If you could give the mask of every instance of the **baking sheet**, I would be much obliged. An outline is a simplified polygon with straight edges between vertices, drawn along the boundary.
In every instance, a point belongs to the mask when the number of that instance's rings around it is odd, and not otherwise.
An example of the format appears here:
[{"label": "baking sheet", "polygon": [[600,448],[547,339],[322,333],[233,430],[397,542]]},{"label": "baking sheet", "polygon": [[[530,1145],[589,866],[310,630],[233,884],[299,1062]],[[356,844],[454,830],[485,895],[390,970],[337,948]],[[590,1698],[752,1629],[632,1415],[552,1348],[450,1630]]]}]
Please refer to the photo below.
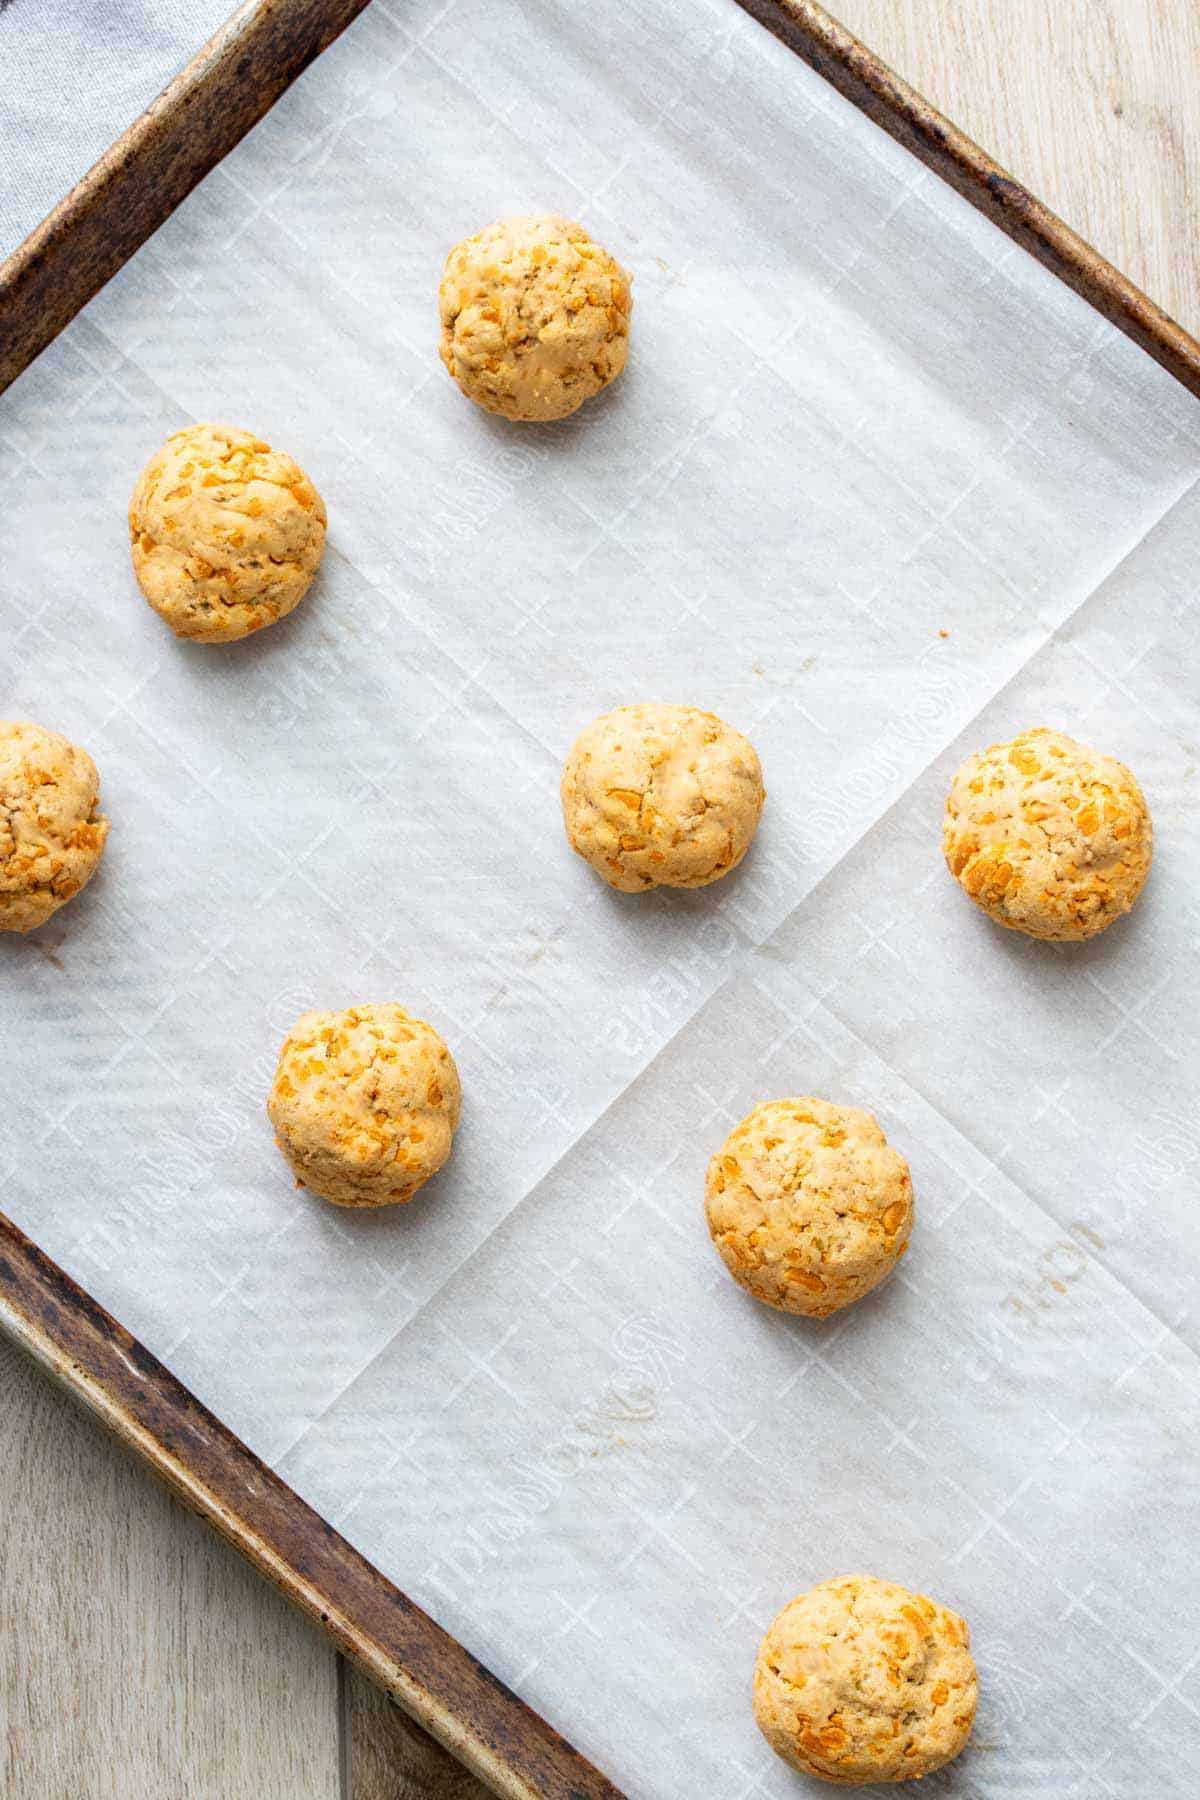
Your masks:
[{"label": "baking sheet", "polygon": [[[1191,1794],[1200,1765],[1200,1649],[1188,1545],[1196,1444],[1193,1191],[1200,1159],[1187,1078],[1195,1062],[1195,553],[1200,531],[1198,411],[1181,389],[726,3],[636,6],[617,16],[461,3],[370,8],[4,399],[0,581],[7,707],[67,730],[94,751],[114,827],[101,876],[55,923],[1,950],[22,1048],[3,1070],[7,1210],[362,1549],[637,1796],[805,1792],[756,1738],[746,1692],[758,1632],[790,1593],[834,1571],[863,1567],[935,1591],[972,1620],[985,1688],[975,1746],[941,1785],[954,1794]],[[764,1315],[724,1280],[701,1224],[702,1166],[726,1128],[757,1098],[817,1091],[871,1105],[913,1165],[921,1217],[901,1281],[824,1327]],[[1091,947],[1058,951],[990,931],[940,870],[936,822],[949,770],[969,747],[1043,719],[1103,743],[1139,771],[1159,823],[1158,866],[1136,915]],[[134,473],[164,433],[197,416],[245,421],[300,457],[330,504],[330,548],[314,596],[283,626],[229,653],[168,642],[129,576],[123,512]],[[547,205],[580,215],[635,272],[635,355],[622,382],[568,426],[518,431],[471,410],[436,365],[434,289],[444,248],[500,211]],[[396,1217],[344,1218],[288,1187],[262,1111],[278,1041],[299,1009],[395,995],[440,1024],[460,1061],[467,1100],[452,1166]],[[629,901],[604,891],[561,842],[556,775],[573,733],[599,710],[638,695],[698,701],[747,730],[762,753],[771,797],[752,858],[716,891]]]}]

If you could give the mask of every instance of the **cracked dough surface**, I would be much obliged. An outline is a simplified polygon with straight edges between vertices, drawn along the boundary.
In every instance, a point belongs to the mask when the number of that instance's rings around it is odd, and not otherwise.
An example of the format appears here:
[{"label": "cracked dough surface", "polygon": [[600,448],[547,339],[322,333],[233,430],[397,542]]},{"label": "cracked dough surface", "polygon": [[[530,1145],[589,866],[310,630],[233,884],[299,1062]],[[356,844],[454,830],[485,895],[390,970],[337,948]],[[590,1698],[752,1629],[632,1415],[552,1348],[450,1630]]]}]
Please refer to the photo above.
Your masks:
[{"label": "cracked dough surface", "polygon": [[108,820],[99,810],[99,775],[89,754],[59,734],[30,721],[1,721],[0,726],[0,929],[24,932],[39,926],[87,884],[98,866],[108,834]]},{"label": "cracked dough surface", "polygon": [[558,215],[504,218],[454,247],[447,257],[439,290],[442,361],[464,394],[484,408],[513,420],[546,421],[567,417],[621,373],[625,365],[631,303],[629,274],[576,223]]},{"label": "cracked dough surface", "polygon": [[946,803],[942,846],[949,870],[969,897],[997,923],[1040,939],[1079,940],[1095,936],[1132,908],[1146,880],[1154,849],[1151,817],[1138,783],[1125,765],[1059,732],[1038,727],[969,757],[955,774]]},{"label": "cracked dough surface", "polygon": [[777,1754],[797,1770],[845,1786],[899,1781],[928,1774],[961,1753],[969,1737],[977,1705],[977,1676],[966,1624],[956,1613],[898,1584],[861,1574],[827,1580],[795,1599],[776,1616],[759,1647],[754,1680],[754,1711],[757,1724]]},{"label": "cracked dough surface", "polygon": [[301,1185],[339,1206],[372,1207],[407,1201],[448,1160],[460,1112],[461,1090],[455,1061],[436,1029],[392,1003],[359,1005],[342,1011],[310,1011],[301,1016],[284,1042],[268,1101],[268,1111],[280,1148]]},{"label": "cracked dough surface", "polygon": [[907,1161],[889,1145],[875,1118],[866,1111],[806,1096],[761,1103],[733,1130],[707,1166],[706,1217],[713,1242],[732,1277],[755,1297],[781,1310],[821,1318],[861,1298],[883,1280],[906,1249],[913,1221],[913,1193]]},{"label": "cracked dough surface", "polygon": [[208,644],[240,640],[289,614],[307,592],[323,553],[327,515],[319,494],[294,460],[251,433],[215,424],[197,424],[173,434],[147,464],[134,489],[129,512],[133,565],[144,596],[178,636]]},{"label": "cracked dough surface", "polygon": [[645,703],[621,707],[595,720],[577,739],[566,761],[560,789],[564,821],[569,844],[614,888],[631,893],[657,886],[700,887],[723,877],[743,859],[756,831],[765,795],[759,758],[747,738],[713,714],[689,706]]}]

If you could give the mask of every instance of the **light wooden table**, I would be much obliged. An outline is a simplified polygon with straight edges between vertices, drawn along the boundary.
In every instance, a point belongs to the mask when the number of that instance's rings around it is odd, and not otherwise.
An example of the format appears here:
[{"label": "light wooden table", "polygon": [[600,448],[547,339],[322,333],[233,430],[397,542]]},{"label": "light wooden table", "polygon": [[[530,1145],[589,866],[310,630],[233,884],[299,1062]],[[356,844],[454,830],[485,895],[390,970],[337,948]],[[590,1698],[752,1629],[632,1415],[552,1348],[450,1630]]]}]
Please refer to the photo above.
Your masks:
[{"label": "light wooden table", "polygon": [[[364,1684],[341,1668],[331,1646],[9,1347],[0,1344],[0,1793],[18,1800],[480,1800],[483,1791]],[[843,21],[1182,322],[1200,333],[1200,113],[1200,8],[1189,0],[921,0],[834,0]]]}]

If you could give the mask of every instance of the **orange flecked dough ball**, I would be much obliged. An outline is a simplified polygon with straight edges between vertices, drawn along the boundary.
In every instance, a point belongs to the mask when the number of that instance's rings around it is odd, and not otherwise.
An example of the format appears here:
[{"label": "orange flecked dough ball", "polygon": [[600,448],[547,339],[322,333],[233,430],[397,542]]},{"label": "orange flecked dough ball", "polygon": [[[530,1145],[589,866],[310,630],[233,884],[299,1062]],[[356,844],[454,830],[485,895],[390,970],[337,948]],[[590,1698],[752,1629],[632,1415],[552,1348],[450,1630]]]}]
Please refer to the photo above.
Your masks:
[{"label": "orange flecked dough ball", "polygon": [[946,802],[942,847],[948,868],[968,896],[997,923],[1043,940],[1083,940],[1099,933],[1132,908],[1147,878],[1153,854],[1153,829],[1148,807],[1137,781],[1125,765],[1057,731],[1038,727],[969,757],[957,771]]},{"label": "orange flecked dough ball", "polygon": [[448,1159],[460,1113],[461,1089],[455,1061],[440,1035],[428,1023],[412,1017],[398,1004],[364,1004],[339,1012],[308,1012],[301,1016],[284,1042],[267,1105],[279,1146],[300,1184],[335,1204],[350,1207],[373,1207],[408,1201]]},{"label": "orange flecked dough ball", "polygon": [[90,755],[53,730],[28,721],[0,721],[0,930],[25,932],[40,926],[87,884],[98,867],[108,835],[108,819],[99,811],[99,776]]},{"label": "orange flecked dough ball", "polygon": [[708,885],[731,872],[743,859],[757,830],[765,795],[760,761],[749,740],[714,714],[692,706],[648,702],[620,707],[594,720],[578,737],[565,762],[560,791],[564,825],[570,846],[614,889],[635,893],[658,886],[689,888]]},{"label": "orange flecked dough ball", "polygon": [[913,1193],[907,1161],[889,1145],[875,1118],[866,1111],[807,1096],[761,1103],[733,1130],[707,1166],[705,1215],[714,1244],[733,1279],[758,1299],[783,1311],[822,1318],[861,1298],[882,1282],[906,1249],[913,1222]]},{"label": "orange flecked dough ball", "polygon": [[578,224],[557,215],[506,217],[455,246],[447,256],[440,288],[441,360],[464,394],[483,408],[513,420],[550,421],[567,417],[619,375],[625,366],[631,305],[629,273]]},{"label": "orange flecked dough ball", "polygon": [[197,424],[173,434],[143,469],[130,502],[129,523],[135,576],[148,602],[178,636],[209,644],[240,640],[289,614],[308,591],[323,553],[327,517],[320,495],[293,459],[250,433],[215,424]]},{"label": "orange flecked dough ball", "polygon": [[754,1678],[754,1711],[757,1724],[775,1752],[793,1768],[833,1784],[855,1786],[919,1778],[946,1764],[961,1752],[970,1736],[978,1699],[977,1674],[965,1622],[954,1612],[900,1585],[869,1576],[853,1575],[828,1580],[796,1598],[777,1615],[759,1647]]}]

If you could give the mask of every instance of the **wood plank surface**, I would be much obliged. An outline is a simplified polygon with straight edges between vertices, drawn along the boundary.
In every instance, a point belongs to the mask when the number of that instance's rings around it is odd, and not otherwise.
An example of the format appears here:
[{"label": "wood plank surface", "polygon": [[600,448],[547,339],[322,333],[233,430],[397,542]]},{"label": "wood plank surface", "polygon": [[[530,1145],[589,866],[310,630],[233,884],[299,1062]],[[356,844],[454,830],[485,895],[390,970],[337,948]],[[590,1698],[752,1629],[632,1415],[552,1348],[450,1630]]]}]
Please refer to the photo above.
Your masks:
[{"label": "wood plank surface", "polygon": [[12,1800],[338,1800],[337,1656],[330,1642],[164,1489],[13,1345],[0,1338],[0,1794]]},{"label": "wood plank surface", "polygon": [[490,1800],[484,1787],[357,1671],[343,1665],[343,1741],[347,1748],[346,1800]]},{"label": "wood plank surface", "polygon": [[[263,1583],[13,1351],[0,1343],[0,1792],[25,1800],[440,1800],[481,1800],[484,1791],[354,1674],[337,1679],[333,1651]],[[833,11],[886,60],[1191,330],[1200,332],[1200,5],[1188,0],[899,0],[835,0]]]},{"label": "wood plank surface", "polygon": [[1184,326],[1200,333],[1200,7],[1192,0],[1042,0],[826,0],[843,23]]}]

